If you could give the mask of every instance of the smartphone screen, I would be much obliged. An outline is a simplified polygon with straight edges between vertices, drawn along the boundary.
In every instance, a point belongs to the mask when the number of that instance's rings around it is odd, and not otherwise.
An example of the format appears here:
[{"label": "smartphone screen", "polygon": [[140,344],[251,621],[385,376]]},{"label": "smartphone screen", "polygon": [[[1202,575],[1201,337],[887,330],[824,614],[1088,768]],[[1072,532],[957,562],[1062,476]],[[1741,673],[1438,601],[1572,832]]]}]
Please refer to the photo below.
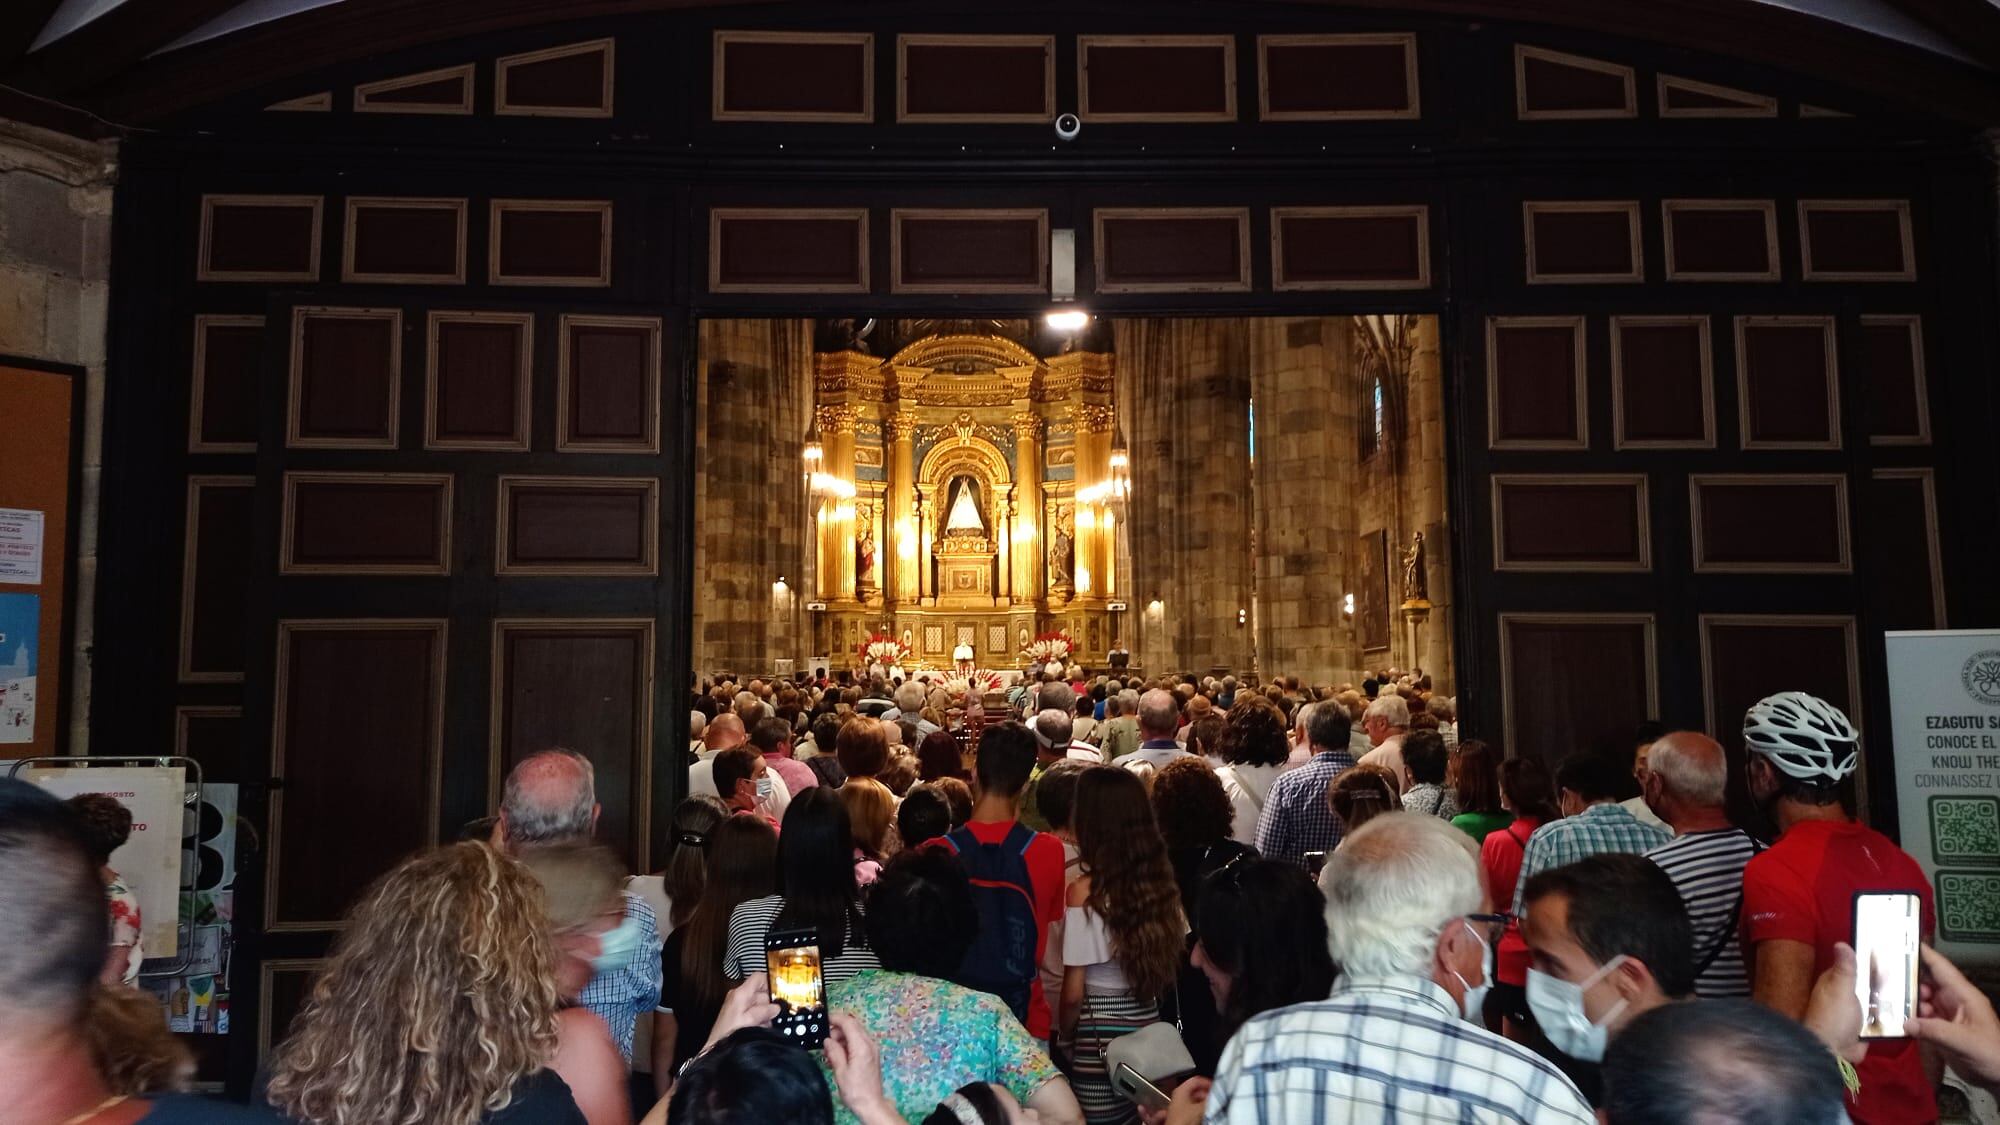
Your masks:
[{"label": "smartphone screen", "polygon": [[1171,1095],[1147,1079],[1128,1064],[1122,1062],[1117,1065],[1113,1078],[1113,1087],[1138,1107],[1164,1112],[1170,1105]]},{"label": "smartphone screen", "polygon": [[1308,871],[1316,879],[1320,874],[1327,860],[1328,853],[1324,851],[1307,851],[1303,856]]},{"label": "smartphone screen", "polygon": [[809,1048],[818,1048],[826,1038],[828,1024],[818,935],[815,928],[770,932],[765,940],[770,998],[781,1010],[771,1025],[793,1041]]},{"label": "smartphone screen", "polygon": [[1918,895],[1905,893],[1856,893],[1854,900],[1854,946],[1856,958],[1856,994],[1862,1009],[1861,1038],[1903,1038],[1905,1020],[1917,1014],[1920,926],[1920,901]]}]

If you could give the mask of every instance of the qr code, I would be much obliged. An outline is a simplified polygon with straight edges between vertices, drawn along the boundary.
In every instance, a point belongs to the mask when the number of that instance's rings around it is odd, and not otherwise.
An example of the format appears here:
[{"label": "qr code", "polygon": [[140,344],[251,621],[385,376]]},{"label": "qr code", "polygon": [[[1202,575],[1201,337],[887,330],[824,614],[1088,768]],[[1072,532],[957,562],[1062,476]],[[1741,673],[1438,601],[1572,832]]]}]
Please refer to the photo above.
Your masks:
[{"label": "qr code", "polygon": [[1947,941],[2000,942],[2000,872],[1939,871],[1936,877],[1936,897],[1939,936]]},{"label": "qr code", "polygon": [[1929,807],[1935,863],[1942,865],[2000,866],[2000,797],[1985,795],[1981,796],[1935,796],[1929,799]]}]

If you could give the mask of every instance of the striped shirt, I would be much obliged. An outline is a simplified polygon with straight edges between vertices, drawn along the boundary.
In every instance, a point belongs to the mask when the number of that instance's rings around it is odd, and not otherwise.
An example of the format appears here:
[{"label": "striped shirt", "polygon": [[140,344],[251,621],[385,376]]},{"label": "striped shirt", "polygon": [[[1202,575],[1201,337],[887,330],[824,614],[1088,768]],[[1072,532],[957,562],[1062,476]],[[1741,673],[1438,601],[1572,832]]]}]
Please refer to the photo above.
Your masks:
[{"label": "striped shirt", "polygon": [[[753,973],[766,971],[767,963],[764,942],[785,904],[782,895],[772,895],[745,901],[734,910],[729,925],[725,975],[733,980],[743,980]],[[876,955],[867,945],[865,935],[850,924],[841,955],[823,958],[822,969],[824,980],[828,984],[849,979],[863,970],[882,968]]]},{"label": "striped shirt", "polygon": [[1548,822],[1536,831],[1527,845],[1511,911],[1517,918],[1524,914],[1525,889],[1529,881],[1540,872],[1574,863],[1593,855],[1607,853],[1644,854],[1668,842],[1669,836],[1664,830],[1640,822],[1627,810],[1615,803],[1607,802],[1589,806],[1576,815]]},{"label": "striped shirt", "polygon": [[1693,964],[1706,967],[1695,978],[1695,994],[1702,999],[1749,997],[1751,992],[1740,939],[1740,913],[1745,865],[1761,848],[1742,830],[1732,827],[1684,834],[1646,854],[1673,880],[1687,908],[1693,933]]},{"label": "striped shirt", "polygon": [[1452,996],[1429,978],[1341,978],[1329,999],[1282,1008],[1253,1017],[1232,1037],[1223,1053],[1206,1106],[1205,1125],[1326,1125],[1394,1122],[1400,1125],[1518,1123],[1537,1125],[1592,1125],[1596,1120],[1582,1095],[1557,1068],[1528,1049],[1462,1019]]}]

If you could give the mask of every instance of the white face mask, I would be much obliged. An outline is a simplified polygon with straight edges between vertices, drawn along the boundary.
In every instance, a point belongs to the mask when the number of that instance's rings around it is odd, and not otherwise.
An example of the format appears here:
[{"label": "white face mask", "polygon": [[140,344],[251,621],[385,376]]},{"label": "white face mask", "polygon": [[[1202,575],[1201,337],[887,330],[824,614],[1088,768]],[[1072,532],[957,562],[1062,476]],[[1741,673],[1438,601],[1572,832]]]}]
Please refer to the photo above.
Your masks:
[{"label": "white face mask", "polygon": [[755,789],[757,798],[761,801],[770,799],[773,792],[773,783],[770,775],[766,774],[755,778]]},{"label": "white face mask", "polygon": [[1608,1039],[1608,1024],[1627,1007],[1628,1001],[1622,998],[1598,1023],[1591,1020],[1585,1008],[1585,993],[1617,968],[1626,958],[1619,954],[1581,983],[1567,982],[1530,967],[1527,973],[1525,993],[1529,1008],[1542,1031],[1557,1049],[1579,1061],[1597,1062],[1602,1060]]},{"label": "white face mask", "polygon": [[1495,968],[1493,947],[1468,923],[1462,923],[1483,948],[1482,983],[1476,986],[1468,984],[1463,976],[1452,970],[1462,987],[1461,1010],[1463,1018],[1470,1022],[1483,1026],[1483,1009],[1486,998],[1493,985]]}]

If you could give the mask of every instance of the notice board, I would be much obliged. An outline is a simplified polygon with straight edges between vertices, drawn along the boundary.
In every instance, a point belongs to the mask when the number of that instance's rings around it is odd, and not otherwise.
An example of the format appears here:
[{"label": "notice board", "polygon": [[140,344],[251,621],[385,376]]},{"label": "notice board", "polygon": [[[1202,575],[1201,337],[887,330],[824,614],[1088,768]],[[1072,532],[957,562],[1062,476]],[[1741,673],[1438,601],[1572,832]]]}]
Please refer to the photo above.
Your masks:
[{"label": "notice board", "polygon": [[78,452],[75,441],[81,370],[0,357],[0,602],[0,717],[0,759],[57,754],[67,743],[61,704],[65,672],[74,494]]}]

